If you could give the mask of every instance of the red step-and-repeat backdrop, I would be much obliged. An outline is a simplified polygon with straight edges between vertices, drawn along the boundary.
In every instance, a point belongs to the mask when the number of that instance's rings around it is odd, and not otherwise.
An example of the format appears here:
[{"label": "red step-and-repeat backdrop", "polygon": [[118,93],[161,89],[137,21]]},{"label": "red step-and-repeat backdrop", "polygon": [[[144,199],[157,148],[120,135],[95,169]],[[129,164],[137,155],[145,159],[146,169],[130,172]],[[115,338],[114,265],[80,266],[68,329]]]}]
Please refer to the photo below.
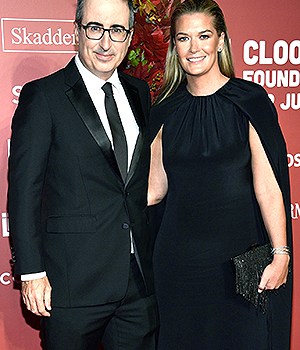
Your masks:
[{"label": "red step-and-repeat backdrop", "polygon": [[[12,0],[0,2],[0,99],[1,103],[0,116],[0,211],[1,215],[0,234],[0,350],[40,349],[39,326],[39,318],[31,315],[22,307],[18,286],[14,283],[11,273],[9,239],[9,223],[6,205],[7,183],[7,161],[9,153],[10,126],[12,116],[17,105],[20,91],[25,82],[48,74],[64,66],[76,52],[73,22],[76,4],[75,0],[54,0],[46,2],[42,0]],[[224,11],[231,39],[237,76],[259,83],[265,87],[278,110],[280,123],[287,142],[292,194],[291,208],[294,233],[294,292],[293,307],[292,350],[300,349],[300,253],[300,188],[299,184],[300,162],[300,91],[300,23],[299,19],[300,5],[299,0],[280,1],[266,0],[219,0],[219,4]],[[142,0],[134,0],[138,6],[136,32],[125,69],[132,74],[147,79],[154,96],[161,83],[164,58],[168,37],[167,26],[167,15],[172,1]]]}]

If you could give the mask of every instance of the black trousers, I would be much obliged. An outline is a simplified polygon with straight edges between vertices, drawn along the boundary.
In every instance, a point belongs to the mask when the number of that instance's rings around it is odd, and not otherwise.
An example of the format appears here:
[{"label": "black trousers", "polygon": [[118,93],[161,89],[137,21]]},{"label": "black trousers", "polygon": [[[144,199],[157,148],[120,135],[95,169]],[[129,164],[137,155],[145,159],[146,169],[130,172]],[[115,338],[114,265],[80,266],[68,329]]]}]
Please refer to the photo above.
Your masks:
[{"label": "black trousers", "polygon": [[99,350],[102,342],[105,350],[154,350],[156,333],[158,326],[158,317],[155,295],[149,296],[146,295],[144,283],[134,255],[131,255],[131,265],[129,277],[128,288],[125,296],[121,301],[113,303],[96,306],[73,308],[59,308],[53,307],[51,313],[51,317],[43,317],[41,334],[43,349],[48,350]]}]

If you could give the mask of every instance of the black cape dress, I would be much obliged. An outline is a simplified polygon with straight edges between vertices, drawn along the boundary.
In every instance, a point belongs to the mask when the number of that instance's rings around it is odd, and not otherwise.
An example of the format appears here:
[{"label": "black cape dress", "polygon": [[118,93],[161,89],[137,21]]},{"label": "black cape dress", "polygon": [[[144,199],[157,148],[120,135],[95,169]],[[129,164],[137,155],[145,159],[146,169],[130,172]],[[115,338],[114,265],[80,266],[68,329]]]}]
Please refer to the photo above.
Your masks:
[{"label": "black cape dress", "polygon": [[155,243],[154,256],[155,284],[160,316],[159,350],[289,350],[292,282],[291,273],[286,287],[281,287],[277,293],[270,292],[267,312],[263,313],[235,292],[235,271],[231,258],[246,251],[252,244],[263,244],[269,240],[254,193],[251,166],[251,154],[249,144],[249,122],[253,125],[259,136],[283,195],[287,220],[288,246],[292,246],[290,207],[290,196],[286,146],[278,122],[276,110],[264,89],[259,85],[233,77],[214,94],[207,96],[193,96],[188,92],[184,83],[167,99],[153,107],[151,115],[151,133],[153,139],[163,124],[163,161],[168,179],[168,193],[165,200],[164,211]]}]

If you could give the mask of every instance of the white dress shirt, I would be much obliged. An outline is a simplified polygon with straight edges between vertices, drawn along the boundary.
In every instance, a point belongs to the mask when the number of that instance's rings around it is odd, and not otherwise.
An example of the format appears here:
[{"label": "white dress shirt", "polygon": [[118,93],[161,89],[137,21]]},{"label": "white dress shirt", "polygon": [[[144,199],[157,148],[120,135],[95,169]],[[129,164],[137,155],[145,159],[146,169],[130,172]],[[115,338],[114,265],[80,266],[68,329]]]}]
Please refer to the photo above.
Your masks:
[{"label": "white dress shirt", "polygon": [[[105,108],[105,94],[101,87],[108,81],[112,84],[113,93],[126,137],[128,149],[128,171],[130,166],[137,139],[139,134],[139,129],[124,90],[118,76],[117,70],[115,70],[111,77],[106,81],[101,79],[87,69],[80,60],[78,54],[75,57],[75,63],[96,109],[102,124],[113,148],[112,135],[107,116]],[[46,272],[41,272],[30,274],[25,274],[21,276],[21,281],[27,281],[44,277],[46,276]],[[132,233],[130,230],[131,248],[131,253],[134,253],[134,246],[132,237]]]},{"label": "white dress shirt", "polygon": [[105,94],[101,87],[108,81],[112,84],[113,93],[118,109],[120,117],[126,137],[128,149],[128,170],[131,162],[136,143],[139,133],[139,129],[129,103],[118,76],[117,70],[115,70],[111,77],[106,81],[101,79],[89,71],[81,62],[77,54],[75,58],[76,65],[82,77],[89,94],[97,111],[103,126],[113,148],[112,135],[106,113],[104,101],[105,97]]}]

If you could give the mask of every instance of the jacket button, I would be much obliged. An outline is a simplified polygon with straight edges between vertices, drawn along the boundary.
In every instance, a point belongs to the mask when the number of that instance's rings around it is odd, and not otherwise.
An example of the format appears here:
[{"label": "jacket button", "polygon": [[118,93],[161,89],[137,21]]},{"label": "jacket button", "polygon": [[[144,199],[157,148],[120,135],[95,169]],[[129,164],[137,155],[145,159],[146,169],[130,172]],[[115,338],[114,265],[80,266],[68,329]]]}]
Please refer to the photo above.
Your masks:
[{"label": "jacket button", "polygon": [[129,229],[129,224],[127,223],[123,223],[122,226],[123,229]]}]

